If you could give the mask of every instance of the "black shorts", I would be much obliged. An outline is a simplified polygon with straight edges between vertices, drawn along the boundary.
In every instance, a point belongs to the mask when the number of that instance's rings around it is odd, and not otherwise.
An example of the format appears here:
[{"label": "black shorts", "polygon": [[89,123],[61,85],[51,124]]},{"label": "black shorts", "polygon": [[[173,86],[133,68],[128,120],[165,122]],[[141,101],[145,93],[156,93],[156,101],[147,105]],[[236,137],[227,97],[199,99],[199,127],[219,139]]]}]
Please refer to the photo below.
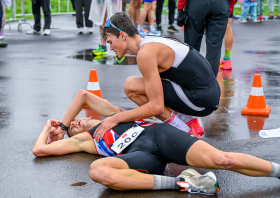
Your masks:
[{"label": "black shorts", "polygon": [[172,67],[165,71],[160,73],[162,79],[162,83],[164,95],[164,105],[174,110],[187,115],[198,116],[206,116],[210,114],[217,109],[219,103],[220,97],[220,88],[216,78],[210,65],[206,59],[199,53],[195,50],[190,48],[190,49],[187,55],[177,68]]},{"label": "black shorts", "polygon": [[171,162],[182,165],[188,165],[186,161],[186,155],[190,147],[199,139],[194,137],[187,133],[178,129],[167,124],[161,123],[154,123],[154,124],[145,129],[139,137],[127,148],[123,151],[123,155],[114,156],[123,160],[127,163],[130,169],[134,169],[145,173],[152,174],[163,174],[167,163],[171,163]]}]

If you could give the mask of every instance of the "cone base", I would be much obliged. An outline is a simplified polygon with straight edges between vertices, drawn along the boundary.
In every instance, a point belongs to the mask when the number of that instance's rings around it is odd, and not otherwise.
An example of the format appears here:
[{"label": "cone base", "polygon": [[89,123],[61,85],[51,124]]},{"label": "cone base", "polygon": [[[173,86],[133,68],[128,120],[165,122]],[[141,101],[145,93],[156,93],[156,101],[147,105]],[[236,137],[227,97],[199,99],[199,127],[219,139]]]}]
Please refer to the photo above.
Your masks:
[{"label": "cone base", "polygon": [[249,108],[246,106],[242,109],[241,114],[245,114],[258,115],[269,115],[269,114],[271,110],[272,109],[268,106],[265,107],[267,108],[253,109]]}]

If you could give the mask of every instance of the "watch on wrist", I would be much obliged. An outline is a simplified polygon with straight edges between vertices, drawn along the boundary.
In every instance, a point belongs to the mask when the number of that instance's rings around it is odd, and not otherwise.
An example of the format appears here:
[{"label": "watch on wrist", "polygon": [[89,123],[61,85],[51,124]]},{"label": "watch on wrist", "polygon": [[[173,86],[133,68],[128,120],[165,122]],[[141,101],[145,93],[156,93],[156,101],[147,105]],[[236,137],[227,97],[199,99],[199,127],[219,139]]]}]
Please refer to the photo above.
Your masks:
[{"label": "watch on wrist", "polygon": [[60,123],[60,125],[58,126],[60,126],[62,130],[67,131],[68,131],[68,128],[70,128],[66,126],[62,123]]}]

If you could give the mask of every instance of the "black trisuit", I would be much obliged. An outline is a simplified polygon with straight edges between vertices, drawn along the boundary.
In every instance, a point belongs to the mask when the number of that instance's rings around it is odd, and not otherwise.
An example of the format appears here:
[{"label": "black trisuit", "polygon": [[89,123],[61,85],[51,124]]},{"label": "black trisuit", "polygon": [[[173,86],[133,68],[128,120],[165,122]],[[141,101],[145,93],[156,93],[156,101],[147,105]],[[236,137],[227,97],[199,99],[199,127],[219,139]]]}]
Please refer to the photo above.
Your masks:
[{"label": "black trisuit", "polygon": [[[128,165],[130,169],[134,169],[143,172],[151,174],[163,174],[167,163],[173,162],[182,165],[188,165],[186,161],[186,155],[190,147],[199,139],[187,133],[167,124],[163,123],[151,123],[143,121],[140,121],[121,123],[112,129],[106,132],[103,139],[99,142],[96,142],[94,138],[93,139],[96,145],[97,153],[103,155],[108,156],[112,156],[123,159]],[[112,136],[118,137],[126,131],[137,124],[145,129],[140,135],[139,135],[135,141],[131,143],[128,147],[123,150],[121,155],[115,155],[110,146],[117,140]],[[101,125],[99,124],[87,132],[93,137],[94,137],[95,130]],[[107,149],[107,153],[103,152]]]},{"label": "black trisuit", "polygon": [[167,38],[152,36],[146,36],[140,44],[139,48],[148,43],[158,43],[166,45],[174,51],[175,57],[174,61],[171,67],[165,71],[160,73],[160,78],[161,76],[164,95],[164,105],[176,111],[187,115],[198,116],[207,116],[217,109],[219,105],[220,93],[220,88],[216,78],[210,65],[206,59],[201,54],[191,47],[181,41]]}]

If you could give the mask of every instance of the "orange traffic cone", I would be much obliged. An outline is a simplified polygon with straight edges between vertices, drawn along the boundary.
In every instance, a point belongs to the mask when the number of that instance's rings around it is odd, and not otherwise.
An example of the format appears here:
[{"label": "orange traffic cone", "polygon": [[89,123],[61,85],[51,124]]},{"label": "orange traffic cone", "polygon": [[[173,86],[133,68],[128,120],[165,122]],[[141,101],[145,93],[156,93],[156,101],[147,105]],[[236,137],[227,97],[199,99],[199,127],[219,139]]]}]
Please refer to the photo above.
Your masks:
[{"label": "orange traffic cone", "polygon": [[247,105],[242,109],[241,113],[244,114],[263,115],[269,115],[271,109],[270,107],[266,105],[263,91],[260,74],[255,74],[254,78],[250,95],[248,101]]},{"label": "orange traffic cone", "polygon": [[98,80],[96,71],[95,69],[91,69],[89,77],[89,79],[87,87],[87,91],[94,94],[95,95],[101,98],[102,98],[101,92]]},{"label": "orange traffic cone", "polygon": [[[98,80],[97,75],[97,73],[95,69],[91,69],[90,73],[87,87],[87,91],[101,98],[102,98],[102,96]],[[86,108],[88,108],[87,104],[85,107]]]},{"label": "orange traffic cone", "polygon": [[83,109],[87,118],[91,117],[91,119],[96,119],[101,120],[101,115],[92,110],[88,108],[88,106],[86,106],[86,108]]}]

